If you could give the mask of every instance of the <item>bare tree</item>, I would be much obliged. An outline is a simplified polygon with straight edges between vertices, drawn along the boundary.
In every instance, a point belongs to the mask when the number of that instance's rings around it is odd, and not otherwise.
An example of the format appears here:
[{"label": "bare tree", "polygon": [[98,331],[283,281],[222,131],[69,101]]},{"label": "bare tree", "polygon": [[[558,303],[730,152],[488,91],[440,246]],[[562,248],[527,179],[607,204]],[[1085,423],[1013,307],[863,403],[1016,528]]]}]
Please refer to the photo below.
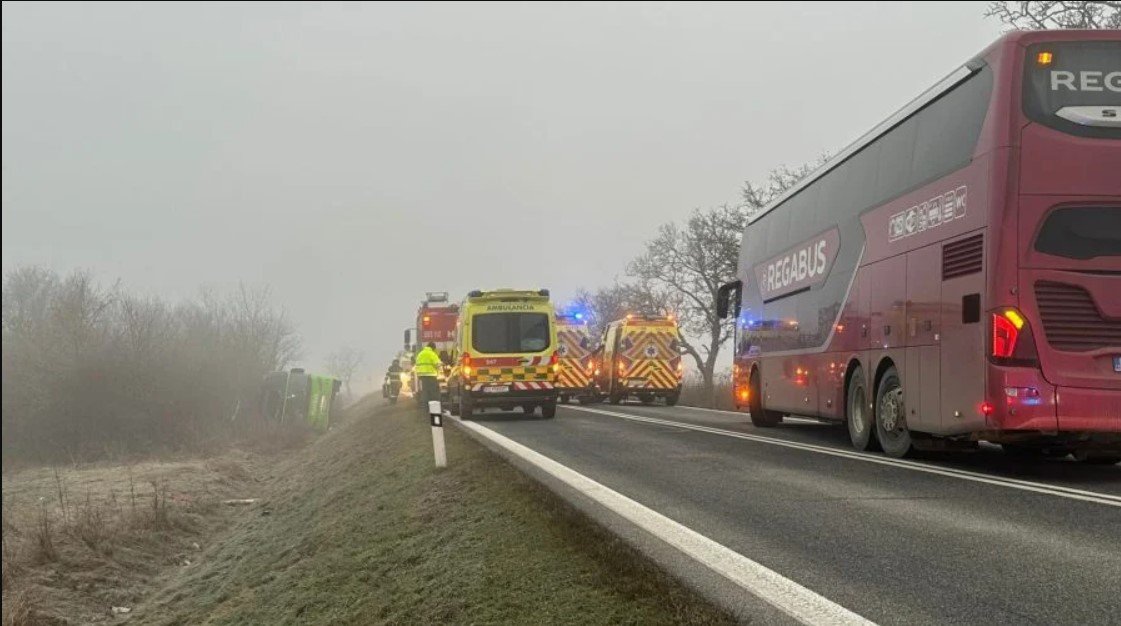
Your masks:
[{"label": "bare tree", "polygon": [[602,334],[609,322],[620,319],[629,313],[650,314],[666,311],[665,307],[660,307],[654,304],[654,299],[648,292],[648,286],[639,284],[615,282],[612,286],[599,288],[593,292],[583,289],[579,290],[569,307],[584,312],[591,332],[597,336]]},{"label": "bare tree", "polygon": [[684,335],[683,348],[694,360],[701,375],[706,393],[711,395],[713,387],[713,374],[720,349],[731,336],[731,324],[716,315],[716,299],[719,286],[736,275],[739,244],[746,213],[739,207],[724,205],[707,210],[695,210],[683,226],[672,223],[661,226],[656,237],[647,243],[645,252],[629,264],[628,272],[644,284],[651,304],[675,311]]},{"label": "bare tree", "polygon": [[795,185],[802,179],[824,164],[828,159],[828,154],[822,154],[814,161],[792,168],[785,165],[780,165],[770,171],[763,182],[745,181],[741,189],[741,197],[743,209],[748,217],[762,209]]},{"label": "bare tree", "polygon": [[355,373],[365,360],[362,351],[349,347],[343,347],[333,352],[327,356],[325,366],[329,374],[342,381],[346,388],[347,395],[351,395],[351,381]]},{"label": "bare tree", "polygon": [[1121,2],[1117,1],[1020,1],[1016,2],[1000,1],[989,2],[985,17],[994,17],[1013,29],[1022,30],[1067,29],[1114,29],[1121,28]]}]

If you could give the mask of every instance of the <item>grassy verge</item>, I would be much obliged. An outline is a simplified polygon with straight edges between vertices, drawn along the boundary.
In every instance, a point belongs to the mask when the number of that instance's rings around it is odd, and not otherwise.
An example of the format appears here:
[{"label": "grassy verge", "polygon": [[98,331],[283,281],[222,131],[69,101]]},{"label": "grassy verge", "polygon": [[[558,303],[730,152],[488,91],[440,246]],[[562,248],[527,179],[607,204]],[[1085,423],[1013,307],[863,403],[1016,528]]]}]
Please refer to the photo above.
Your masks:
[{"label": "grassy verge", "polygon": [[188,568],[198,562],[203,550],[243,511],[222,504],[223,499],[246,498],[261,488],[259,481],[278,452],[233,450],[205,459],[150,460],[125,465],[108,463],[66,467],[43,467],[3,473],[3,626],[111,622],[127,618],[168,573]]},{"label": "grassy verge", "polygon": [[631,548],[575,512],[551,494],[453,428],[446,429],[450,470],[436,471],[432,466],[430,431],[425,421],[406,408],[375,408],[369,400],[352,407],[358,418],[281,463],[259,503],[193,567],[181,569],[163,590],[135,616],[145,622],[169,624],[222,623],[644,623],[724,623],[732,620],[635,553]]}]

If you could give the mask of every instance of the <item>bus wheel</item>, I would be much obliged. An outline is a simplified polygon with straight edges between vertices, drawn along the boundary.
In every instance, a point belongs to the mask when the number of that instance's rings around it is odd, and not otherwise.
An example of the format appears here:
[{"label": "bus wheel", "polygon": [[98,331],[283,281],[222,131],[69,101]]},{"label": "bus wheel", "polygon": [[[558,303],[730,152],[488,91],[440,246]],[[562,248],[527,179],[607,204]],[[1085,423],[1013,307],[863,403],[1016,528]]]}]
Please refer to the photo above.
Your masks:
[{"label": "bus wheel", "polygon": [[850,379],[847,391],[846,422],[852,445],[856,449],[862,451],[875,448],[874,423],[872,412],[867,398],[868,394],[862,368],[857,366]]},{"label": "bus wheel", "polygon": [[1002,452],[1011,457],[1021,459],[1034,459],[1051,458],[1060,459],[1069,455],[1071,451],[1066,448],[1053,448],[1037,446],[1030,446],[1005,443],[1001,444]]},{"label": "bus wheel", "polygon": [[541,404],[541,409],[542,417],[546,419],[551,419],[555,417],[557,409],[557,405],[556,401],[549,401]]},{"label": "bus wheel", "polygon": [[781,423],[783,419],[783,415],[777,412],[765,410],[762,405],[762,394],[758,371],[757,370],[752,372],[750,379],[751,396],[749,402],[749,406],[750,418],[753,425],[757,427],[774,427]]},{"label": "bus wheel", "polygon": [[1073,454],[1074,458],[1081,463],[1092,465],[1112,465],[1121,463],[1121,456],[1110,454],[1097,454],[1083,450],[1076,450]]},{"label": "bus wheel", "polygon": [[878,389],[874,420],[877,438],[884,452],[891,457],[902,458],[912,451],[912,439],[906,424],[906,419],[903,390],[896,368],[892,365],[884,374]]}]

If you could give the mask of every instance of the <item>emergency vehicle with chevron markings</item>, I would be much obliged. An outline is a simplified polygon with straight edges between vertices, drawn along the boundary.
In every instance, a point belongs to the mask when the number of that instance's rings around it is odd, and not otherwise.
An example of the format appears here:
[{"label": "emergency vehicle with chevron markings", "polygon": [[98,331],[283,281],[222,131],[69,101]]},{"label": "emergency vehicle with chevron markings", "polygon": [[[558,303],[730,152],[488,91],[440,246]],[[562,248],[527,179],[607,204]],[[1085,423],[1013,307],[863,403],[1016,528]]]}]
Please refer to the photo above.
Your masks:
[{"label": "emergency vehicle with chevron markings", "polygon": [[600,373],[596,382],[612,404],[617,404],[632,395],[645,404],[653,403],[656,398],[663,398],[668,406],[674,406],[680,396],[683,372],[679,327],[671,316],[651,316],[629,315],[625,318],[609,323],[606,328],[602,342]]},{"label": "emergency vehicle with chevron markings", "polygon": [[565,403],[574,399],[586,402],[597,399],[598,395],[594,382],[596,341],[582,314],[557,314],[557,324],[559,367],[556,383],[560,402]]},{"label": "emergency vehicle with chevron markings", "polygon": [[455,344],[452,355],[453,367],[449,379],[449,407],[463,418],[469,418],[477,408],[494,407],[510,410],[520,406],[528,414],[539,409],[545,418],[554,418],[558,397],[556,385],[559,362],[556,316],[547,290],[525,291],[502,289],[490,291],[471,291],[460,307]]}]

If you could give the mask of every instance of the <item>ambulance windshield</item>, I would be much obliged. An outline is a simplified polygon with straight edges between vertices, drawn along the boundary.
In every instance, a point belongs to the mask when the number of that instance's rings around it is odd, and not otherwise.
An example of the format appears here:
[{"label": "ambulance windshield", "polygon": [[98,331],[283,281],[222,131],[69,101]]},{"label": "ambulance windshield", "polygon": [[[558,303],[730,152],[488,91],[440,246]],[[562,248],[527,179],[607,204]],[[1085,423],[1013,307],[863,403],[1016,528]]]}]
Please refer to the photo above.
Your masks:
[{"label": "ambulance windshield", "polygon": [[474,317],[472,323],[472,345],[475,351],[485,354],[540,352],[548,348],[550,341],[549,322],[548,315],[544,313],[509,312],[481,314]]}]

